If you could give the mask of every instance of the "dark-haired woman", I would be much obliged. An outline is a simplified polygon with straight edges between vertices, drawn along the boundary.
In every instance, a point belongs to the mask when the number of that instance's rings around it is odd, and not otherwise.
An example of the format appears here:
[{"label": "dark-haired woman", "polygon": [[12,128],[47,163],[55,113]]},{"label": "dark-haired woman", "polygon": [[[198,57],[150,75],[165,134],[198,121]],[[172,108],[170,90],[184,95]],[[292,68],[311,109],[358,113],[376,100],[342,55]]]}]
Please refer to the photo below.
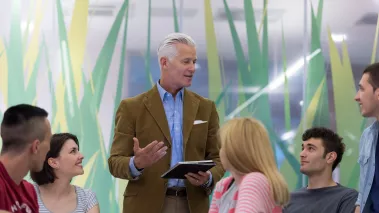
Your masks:
[{"label": "dark-haired woman", "polygon": [[99,205],[95,194],[92,190],[79,187],[71,184],[70,182],[75,176],[82,175],[84,172],[82,164],[83,156],[79,151],[79,145],[77,137],[75,135],[68,133],[62,133],[58,134],[54,134],[51,139],[50,150],[47,154],[42,172],[32,172],[31,177],[34,181],[38,198],[39,210],[40,213],[99,213]]}]

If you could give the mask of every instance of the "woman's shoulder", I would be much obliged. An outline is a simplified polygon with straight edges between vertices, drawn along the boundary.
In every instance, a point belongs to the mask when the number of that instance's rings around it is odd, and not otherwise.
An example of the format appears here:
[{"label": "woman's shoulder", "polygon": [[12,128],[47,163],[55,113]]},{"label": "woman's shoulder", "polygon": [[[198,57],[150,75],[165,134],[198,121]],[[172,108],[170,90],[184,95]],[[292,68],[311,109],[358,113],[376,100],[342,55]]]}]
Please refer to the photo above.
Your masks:
[{"label": "woman's shoulder", "polygon": [[40,194],[39,185],[35,183],[30,183],[32,188],[33,188],[38,198],[40,197]]},{"label": "woman's shoulder", "polygon": [[258,188],[263,191],[260,192],[262,193],[264,190],[265,192],[270,191],[270,186],[268,178],[262,173],[258,172],[253,172],[245,175],[242,180],[240,186],[241,189],[256,189]]},{"label": "woman's shoulder", "polygon": [[227,186],[233,181],[233,177],[232,176],[227,176],[229,177],[222,178],[216,185],[216,189],[218,186],[218,188]]},{"label": "woman's shoulder", "polygon": [[87,201],[87,202],[92,200],[96,200],[97,203],[96,193],[93,190],[74,185],[75,189],[77,193],[77,195],[79,199],[83,199]]},{"label": "woman's shoulder", "polygon": [[223,178],[218,182],[217,183],[215,187],[214,194],[215,196],[216,194],[216,198],[220,198],[222,195],[223,194],[227,191],[228,187],[233,180],[233,177],[231,176]]},{"label": "woman's shoulder", "polygon": [[97,205],[98,205],[98,201],[96,195],[96,194],[93,190],[77,186],[75,186],[78,198],[81,208],[83,208],[84,212],[87,212],[92,208]]},{"label": "woman's shoulder", "polygon": [[38,184],[34,183],[29,183],[35,188],[33,189],[38,190],[39,188]]},{"label": "woman's shoulder", "polygon": [[265,184],[268,184],[269,180],[268,179],[263,173],[259,172],[252,172],[247,174],[243,177],[242,183],[243,182],[253,182]]}]

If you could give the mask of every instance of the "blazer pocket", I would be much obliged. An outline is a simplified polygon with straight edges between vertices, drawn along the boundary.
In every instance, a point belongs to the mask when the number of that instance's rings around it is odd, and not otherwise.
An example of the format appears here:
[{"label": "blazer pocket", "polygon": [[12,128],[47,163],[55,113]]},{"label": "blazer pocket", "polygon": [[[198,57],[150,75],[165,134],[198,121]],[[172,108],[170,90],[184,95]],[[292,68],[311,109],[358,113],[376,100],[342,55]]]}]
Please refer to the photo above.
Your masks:
[{"label": "blazer pocket", "polygon": [[208,123],[203,123],[199,124],[193,125],[190,136],[194,136],[198,139],[206,139],[206,138],[208,134]]},{"label": "blazer pocket", "polygon": [[204,122],[206,123],[193,124],[192,131],[199,130],[206,130],[208,127],[208,122]]}]

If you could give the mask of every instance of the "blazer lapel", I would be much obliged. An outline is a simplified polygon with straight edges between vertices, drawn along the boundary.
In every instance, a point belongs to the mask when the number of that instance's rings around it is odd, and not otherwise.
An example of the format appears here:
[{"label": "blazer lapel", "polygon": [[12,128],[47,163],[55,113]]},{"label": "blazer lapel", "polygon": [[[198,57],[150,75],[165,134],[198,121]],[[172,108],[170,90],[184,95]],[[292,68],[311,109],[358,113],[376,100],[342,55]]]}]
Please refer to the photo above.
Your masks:
[{"label": "blazer lapel", "polygon": [[183,140],[184,148],[189,138],[189,136],[195,120],[198,108],[199,103],[199,99],[198,99],[185,89],[184,92],[183,111]]},{"label": "blazer lapel", "polygon": [[147,109],[150,113],[156,122],[166,138],[168,141],[170,145],[171,143],[171,138],[167,120],[163,106],[163,104],[159,94],[157,86],[155,85],[146,95],[144,99],[144,103]]}]

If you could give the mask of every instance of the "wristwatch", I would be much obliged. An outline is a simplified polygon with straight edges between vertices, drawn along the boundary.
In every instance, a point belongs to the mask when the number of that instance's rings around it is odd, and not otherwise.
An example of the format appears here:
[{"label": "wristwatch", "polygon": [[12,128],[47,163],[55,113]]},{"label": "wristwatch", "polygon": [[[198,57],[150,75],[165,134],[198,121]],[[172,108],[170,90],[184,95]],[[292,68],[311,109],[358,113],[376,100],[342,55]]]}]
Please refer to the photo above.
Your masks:
[{"label": "wristwatch", "polygon": [[206,182],[201,185],[200,186],[204,188],[208,188],[207,187],[210,181],[209,178]]}]

